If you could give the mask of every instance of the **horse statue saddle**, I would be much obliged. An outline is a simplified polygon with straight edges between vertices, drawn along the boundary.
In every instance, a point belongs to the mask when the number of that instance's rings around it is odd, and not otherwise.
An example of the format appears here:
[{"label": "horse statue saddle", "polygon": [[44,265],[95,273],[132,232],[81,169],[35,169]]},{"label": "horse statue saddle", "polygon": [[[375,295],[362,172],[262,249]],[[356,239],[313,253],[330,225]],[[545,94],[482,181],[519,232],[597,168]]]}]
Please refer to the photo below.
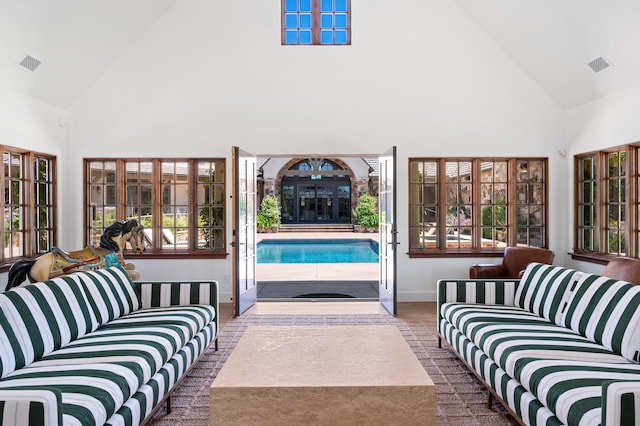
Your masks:
[{"label": "horse statue saddle", "polygon": [[85,247],[84,249],[67,253],[57,247],[53,247],[51,251],[54,257],[54,261],[51,268],[52,273],[61,271],[64,274],[77,270],[92,270],[122,264],[117,253],[111,252],[102,252],[97,250],[93,247]]}]

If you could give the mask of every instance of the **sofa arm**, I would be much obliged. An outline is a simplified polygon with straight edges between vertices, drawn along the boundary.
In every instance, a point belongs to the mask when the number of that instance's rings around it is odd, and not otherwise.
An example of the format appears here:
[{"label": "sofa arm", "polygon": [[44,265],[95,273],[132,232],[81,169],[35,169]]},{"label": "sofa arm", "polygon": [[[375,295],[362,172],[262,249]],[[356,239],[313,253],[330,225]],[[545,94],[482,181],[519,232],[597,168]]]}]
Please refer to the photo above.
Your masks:
[{"label": "sofa arm", "polygon": [[32,426],[36,425],[49,426],[55,426],[62,425],[62,400],[60,391],[42,389],[24,388],[4,388],[0,390],[0,425],[7,426]]},{"label": "sofa arm", "polygon": [[440,331],[440,323],[442,319],[441,312],[441,306],[445,303],[457,302],[473,304],[485,304],[514,306],[515,302],[515,293],[520,280],[518,279],[442,279],[437,281],[437,325],[439,333]]},{"label": "sofa arm", "polygon": [[619,426],[635,424],[635,422],[640,416],[640,409],[637,408],[640,406],[640,381],[609,381],[603,384],[602,397],[602,424],[609,426]]},{"label": "sofa arm", "polygon": [[453,302],[491,304],[514,306],[515,294],[520,279],[442,279],[437,282],[437,295],[438,307],[444,303]]},{"label": "sofa arm", "polygon": [[214,306],[218,313],[219,293],[217,281],[136,281],[134,284],[141,303],[141,308],[177,306],[183,306],[196,304],[209,305]]}]

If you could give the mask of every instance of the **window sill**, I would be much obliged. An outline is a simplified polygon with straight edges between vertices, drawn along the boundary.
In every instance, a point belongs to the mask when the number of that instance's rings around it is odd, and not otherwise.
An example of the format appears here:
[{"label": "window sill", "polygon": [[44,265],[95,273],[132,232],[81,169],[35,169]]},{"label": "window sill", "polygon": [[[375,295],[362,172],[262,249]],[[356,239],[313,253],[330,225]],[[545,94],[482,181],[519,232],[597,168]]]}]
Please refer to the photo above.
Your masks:
[{"label": "window sill", "polygon": [[569,254],[573,260],[583,261],[586,262],[598,264],[605,265],[611,260],[621,256],[605,255],[588,252],[569,252]]},{"label": "window sill", "polygon": [[[127,260],[142,259],[226,259],[229,253],[222,251],[207,251],[203,250],[202,252],[171,252],[155,253],[148,251],[143,254],[124,253],[123,255],[126,263]],[[29,259],[35,260],[38,256],[31,258],[17,258],[5,263],[0,264],[0,273],[8,272],[11,266],[18,261]]]},{"label": "window sill", "polygon": [[412,251],[408,252],[409,258],[459,258],[482,257],[504,257],[504,250],[481,251],[463,250],[425,250],[423,251]]},{"label": "window sill", "polygon": [[222,251],[210,251],[206,250],[189,252],[179,251],[171,251],[155,252],[147,250],[143,254],[123,253],[124,261],[136,259],[226,259],[229,253]]}]

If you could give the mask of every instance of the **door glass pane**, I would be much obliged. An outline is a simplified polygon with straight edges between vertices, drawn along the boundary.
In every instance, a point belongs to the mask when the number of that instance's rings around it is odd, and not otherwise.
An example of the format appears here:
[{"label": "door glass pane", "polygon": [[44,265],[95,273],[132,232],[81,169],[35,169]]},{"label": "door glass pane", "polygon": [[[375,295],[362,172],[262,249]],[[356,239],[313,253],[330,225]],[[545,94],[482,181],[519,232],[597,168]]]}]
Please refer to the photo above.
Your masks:
[{"label": "door glass pane", "polygon": [[322,186],[318,185],[316,189],[317,207],[317,221],[331,221],[333,218],[332,212],[332,208],[333,194],[332,187],[328,186]]},{"label": "door glass pane", "polygon": [[315,185],[299,185],[298,189],[298,193],[299,215],[300,222],[307,222],[316,220],[316,210]]},{"label": "door glass pane", "polygon": [[339,202],[338,211],[338,220],[342,222],[349,222],[351,218],[351,208],[350,185],[342,185],[338,187],[338,204]]}]

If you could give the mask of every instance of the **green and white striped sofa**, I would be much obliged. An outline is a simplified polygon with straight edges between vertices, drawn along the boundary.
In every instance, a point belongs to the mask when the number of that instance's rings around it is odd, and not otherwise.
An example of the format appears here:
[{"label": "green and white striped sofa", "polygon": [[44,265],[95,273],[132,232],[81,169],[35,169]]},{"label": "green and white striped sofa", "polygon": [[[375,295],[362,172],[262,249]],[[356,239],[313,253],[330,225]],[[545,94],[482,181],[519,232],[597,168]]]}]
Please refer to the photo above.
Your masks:
[{"label": "green and white striped sofa", "polygon": [[438,327],[440,338],[445,339],[467,366],[520,422],[527,425],[640,425],[640,290],[640,286],[562,267],[532,263],[526,269],[522,279],[438,280]]},{"label": "green and white striped sofa", "polygon": [[214,343],[217,350],[218,320],[218,286],[216,281],[152,282],[131,282],[125,270],[120,266],[78,273],[44,282],[25,285],[0,293],[0,425],[137,425],[146,422],[165,401],[210,344]]}]

